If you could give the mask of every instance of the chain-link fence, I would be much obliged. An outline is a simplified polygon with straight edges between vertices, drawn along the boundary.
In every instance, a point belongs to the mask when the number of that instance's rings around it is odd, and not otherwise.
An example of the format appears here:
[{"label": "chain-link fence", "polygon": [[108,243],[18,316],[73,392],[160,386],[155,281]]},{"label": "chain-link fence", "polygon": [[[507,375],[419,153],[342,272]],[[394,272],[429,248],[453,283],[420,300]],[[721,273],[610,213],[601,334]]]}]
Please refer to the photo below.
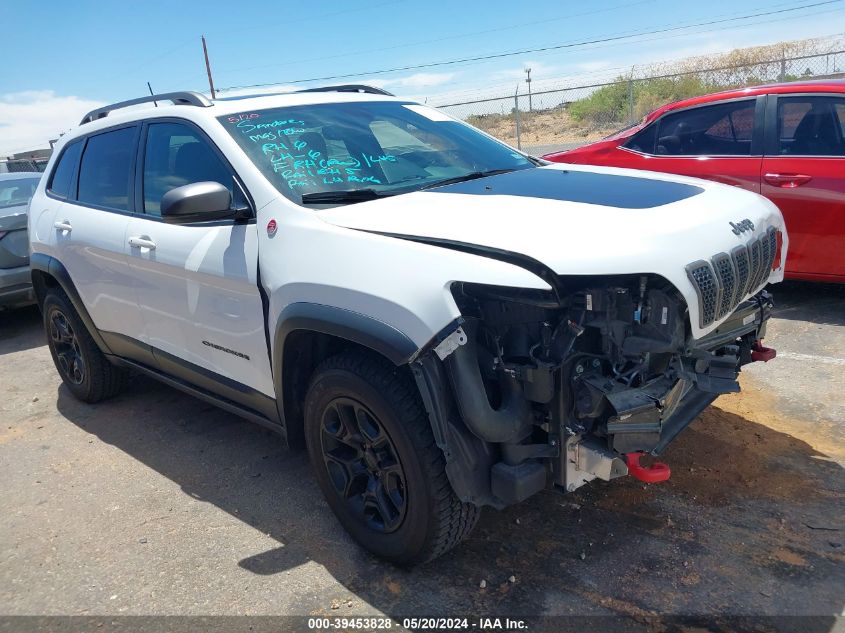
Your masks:
[{"label": "chain-link fence", "polygon": [[36,172],[43,172],[49,159],[45,158],[38,159],[0,159],[0,174],[5,173]]},{"label": "chain-link fence", "polygon": [[[672,68],[681,70],[662,74],[659,67],[650,66],[608,82],[540,90],[531,94],[517,92],[511,95],[439,105],[441,109],[520,149],[536,155],[572,148],[597,140],[637,121],[653,109],[672,101],[732,88],[770,83],[811,79],[845,78],[845,50],[836,50],[829,53],[780,58],[741,64],[701,67],[701,59],[672,64]],[[685,70],[684,66],[693,66],[693,70]]]}]

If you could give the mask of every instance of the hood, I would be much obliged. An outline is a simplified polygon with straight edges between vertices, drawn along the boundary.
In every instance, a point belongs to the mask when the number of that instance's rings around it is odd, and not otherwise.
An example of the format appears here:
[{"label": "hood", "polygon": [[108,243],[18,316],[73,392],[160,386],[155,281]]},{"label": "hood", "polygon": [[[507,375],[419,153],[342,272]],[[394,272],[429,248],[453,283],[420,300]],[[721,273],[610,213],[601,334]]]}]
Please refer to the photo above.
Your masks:
[{"label": "hood", "polygon": [[0,207],[0,231],[8,231],[26,228],[27,224],[27,211],[28,205],[18,205],[9,207]]},{"label": "hood", "polygon": [[[750,243],[773,226],[783,232],[784,253],[788,243],[781,213],[771,202],[756,194],[730,186],[675,175],[615,168],[559,164],[524,170],[424,191],[318,211],[320,219],[337,226],[400,237],[453,244],[465,250],[468,245],[534,259],[558,275],[656,274],[665,278],[683,293],[692,312],[698,309],[697,291],[688,278],[686,266]],[[719,322],[700,329],[692,319],[693,334],[697,338],[716,328]],[[782,265],[769,281],[782,280]]]},{"label": "hood", "polygon": [[748,232],[735,233],[732,224],[749,219],[760,232],[773,224],[782,229],[782,219],[776,207],[757,194],[707,181],[659,173],[602,167],[590,167],[561,164],[529,169],[420,192],[319,211],[322,220],[343,227],[398,236],[422,238],[473,245],[524,255],[539,261],[558,274],[623,274],[635,272],[657,272],[673,262],[682,269],[686,264],[733,248],[752,237]]}]

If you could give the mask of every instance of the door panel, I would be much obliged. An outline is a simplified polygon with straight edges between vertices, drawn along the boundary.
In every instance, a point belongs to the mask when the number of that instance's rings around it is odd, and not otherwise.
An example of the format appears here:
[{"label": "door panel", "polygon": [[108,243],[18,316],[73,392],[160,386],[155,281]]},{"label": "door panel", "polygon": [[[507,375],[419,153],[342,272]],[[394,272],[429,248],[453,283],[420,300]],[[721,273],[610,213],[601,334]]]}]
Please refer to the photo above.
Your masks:
[{"label": "door panel", "polygon": [[[789,276],[811,275],[837,275],[845,279],[845,158],[821,157],[770,156],[764,158],[762,170],[763,176],[762,194],[774,202],[783,213],[789,237],[786,271]],[[775,175],[787,180],[782,184],[773,184]]]},{"label": "door panel", "polygon": [[636,168],[676,174],[705,179],[743,188],[756,193],[760,193],[760,172],[762,161],[761,156],[751,157],[693,157],[643,156],[640,164]]},{"label": "door panel", "polygon": [[143,323],[136,300],[134,284],[124,251],[125,235],[132,207],[134,159],[139,128],[133,125],[108,130],[89,136],[86,141],[68,147],[66,153],[70,162],[73,152],[82,152],[78,168],[68,163],[67,168],[57,169],[50,184],[51,194],[66,198],[53,217],[57,256],[67,270],[95,325],[100,330],[137,338],[143,330]]},{"label": "door panel", "polygon": [[138,338],[144,329],[135,294],[135,285],[124,251],[125,235],[129,219],[127,215],[83,207],[71,202],[65,202],[60,205],[54,219],[57,258],[65,266],[97,329]]},{"label": "door panel", "polygon": [[[125,247],[130,266],[138,284],[137,294],[145,324],[144,341],[155,349],[268,395],[274,395],[265,331],[263,305],[257,278],[257,230],[254,222],[220,222],[183,225],[165,223],[160,216],[160,201],[173,188],[196,182],[212,181],[221,183],[234,193],[242,190],[235,184],[233,171],[220,153],[200,130],[187,122],[169,119],[148,123],[142,133],[143,141],[139,159],[137,204],[146,214],[131,218],[126,236]],[[160,365],[172,364],[173,360],[159,354]]]},{"label": "door panel", "polygon": [[[223,226],[178,226],[136,216],[130,220],[126,242],[129,264],[137,281],[138,297],[145,323],[145,342],[157,349],[251,387],[267,395],[274,395],[264,327],[264,312],[257,279],[257,231],[254,223]],[[130,239],[140,245],[130,245]]]},{"label": "door panel", "polygon": [[790,243],[786,266],[787,276],[814,279],[845,279],[845,133],[845,95],[816,95],[794,95],[773,97],[769,107],[766,152],[762,165],[762,193],[776,204],[784,215]]}]

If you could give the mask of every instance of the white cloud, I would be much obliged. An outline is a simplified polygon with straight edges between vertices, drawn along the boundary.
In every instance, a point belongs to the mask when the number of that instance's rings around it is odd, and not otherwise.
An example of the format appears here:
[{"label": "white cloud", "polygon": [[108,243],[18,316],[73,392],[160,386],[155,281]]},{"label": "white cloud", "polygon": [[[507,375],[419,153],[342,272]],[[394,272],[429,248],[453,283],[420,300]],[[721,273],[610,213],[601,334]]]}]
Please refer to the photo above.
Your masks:
[{"label": "white cloud", "polygon": [[539,61],[525,60],[520,65],[505,69],[492,73],[491,80],[494,81],[520,80],[524,81],[527,77],[525,69],[530,68],[532,73],[532,80],[536,79],[543,76],[548,77],[559,75],[562,71],[560,67],[544,63]]},{"label": "white cloud", "polygon": [[454,80],[458,73],[417,73],[409,76],[392,79],[376,79],[365,81],[364,83],[384,88],[390,87],[395,88],[406,88],[415,89],[438,86],[449,83]]},{"label": "white cloud", "polygon": [[292,92],[303,89],[303,86],[291,84],[281,84],[277,85],[256,87],[248,87],[229,89],[222,91],[218,90],[216,94],[217,98],[257,95],[263,95]]},{"label": "white cloud", "polygon": [[[414,90],[441,86],[454,80],[458,73],[419,73],[408,76],[395,78],[376,78],[370,79],[366,78],[359,81],[349,81],[345,83],[360,83],[380,88],[395,90],[407,89]],[[281,84],[254,88],[247,87],[218,91],[218,97],[230,97],[291,92],[304,89],[309,86],[302,84]]]},{"label": "white cloud", "polygon": [[75,96],[60,96],[49,90],[9,93],[0,95],[0,156],[6,156],[17,152],[49,147],[49,140],[57,138],[61,134],[76,126],[84,114],[105,104],[100,102]]},{"label": "white cloud", "polygon": [[611,67],[613,62],[608,60],[598,60],[596,61],[592,61],[577,63],[573,65],[572,70],[584,73],[592,73],[605,70]]}]

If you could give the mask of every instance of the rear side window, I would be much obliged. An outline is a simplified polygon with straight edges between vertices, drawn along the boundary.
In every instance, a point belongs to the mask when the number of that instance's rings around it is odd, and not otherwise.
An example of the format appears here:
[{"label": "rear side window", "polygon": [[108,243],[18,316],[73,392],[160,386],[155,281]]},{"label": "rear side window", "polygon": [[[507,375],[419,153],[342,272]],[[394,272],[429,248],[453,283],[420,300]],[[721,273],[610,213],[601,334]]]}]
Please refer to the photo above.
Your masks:
[{"label": "rear side window", "polygon": [[751,154],[751,146],[754,124],[756,100],[752,99],[698,107],[666,115],[638,134],[627,143],[626,147],[652,154],[672,156],[747,156]]},{"label": "rear side window", "polygon": [[143,176],[144,211],[152,215],[160,215],[160,202],[165,193],[176,187],[198,182],[211,181],[220,183],[233,192],[233,177],[229,169],[221,160],[205,140],[189,126],[177,123],[155,123],[149,125],[145,152]]},{"label": "rear side window", "polygon": [[777,136],[777,153],[781,155],[826,156],[845,156],[845,130],[842,125],[845,118],[845,98],[826,96],[802,96],[798,97],[778,97]]},{"label": "rear side window", "polygon": [[77,141],[70,144],[65,148],[56,165],[52,174],[48,188],[48,191],[55,196],[66,199],[73,196],[71,191],[73,175],[79,160],[82,147],[82,141]]},{"label": "rear side window", "polygon": [[129,193],[132,159],[135,149],[136,128],[123,128],[90,137],[82,157],[79,176],[78,199],[80,203],[124,211],[129,209]]}]

